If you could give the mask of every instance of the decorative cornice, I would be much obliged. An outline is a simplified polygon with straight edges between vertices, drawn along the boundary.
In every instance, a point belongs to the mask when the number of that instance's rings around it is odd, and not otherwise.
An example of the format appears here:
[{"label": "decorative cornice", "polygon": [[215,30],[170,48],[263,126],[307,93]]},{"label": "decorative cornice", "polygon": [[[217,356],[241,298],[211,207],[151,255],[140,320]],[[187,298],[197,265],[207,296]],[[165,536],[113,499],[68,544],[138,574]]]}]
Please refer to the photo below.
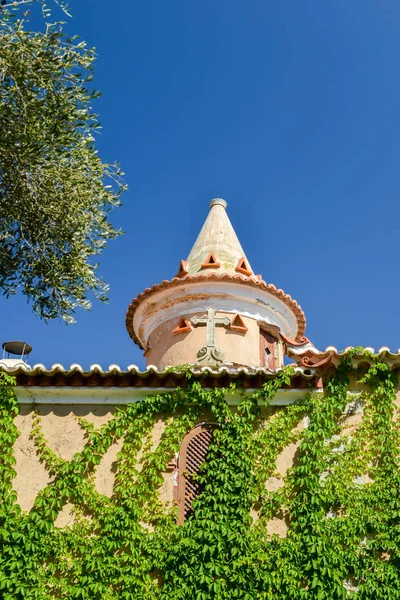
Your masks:
[{"label": "decorative cornice", "polygon": [[[318,350],[308,338],[304,337],[301,341],[297,342],[280,333],[280,336],[285,344],[288,356],[296,362],[300,367],[324,370],[331,366],[334,368],[340,363],[343,357],[348,351],[354,348],[349,346],[342,351],[333,346],[329,346],[324,350]],[[373,354],[376,354],[379,360],[383,361],[393,368],[400,368],[400,349],[394,353],[387,347],[382,347],[375,352],[375,348],[367,347],[363,349]],[[361,364],[369,364],[373,360],[361,353],[359,354],[355,353],[352,358],[352,363],[354,368],[358,368]]]},{"label": "decorative cornice", "polygon": [[301,357],[300,364],[306,368],[320,368],[328,366],[331,362],[333,357],[333,353],[328,353],[321,355],[317,358],[311,354],[306,356]]},{"label": "decorative cornice", "polygon": [[287,336],[285,336],[281,331],[280,335],[282,339],[287,345],[297,347],[301,347],[305,345],[306,344],[311,344],[310,340],[306,336],[298,337],[297,336],[296,340],[292,339]]},{"label": "decorative cornice", "polygon": [[259,280],[254,276],[248,277],[238,274],[232,275],[225,273],[220,274],[216,273],[206,273],[208,274],[186,275],[182,277],[175,277],[171,280],[165,280],[146,289],[133,300],[129,306],[126,316],[126,328],[132,340],[141,348],[143,347],[136,334],[133,328],[133,319],[136,311],[141,302],[153,294],[166,289],[181,286],[190,283],[197,283],[205,281],[210,282],[229,282],[238,283],[266,291],[280,300],[290,309],[295,316],[298,327],[296,340],[300,341],[304,334],[306,323],[306,319],[303,311],[299,304],[288,294],[281,289],[277,289],[275,285],[266,283],[264,280]]}]

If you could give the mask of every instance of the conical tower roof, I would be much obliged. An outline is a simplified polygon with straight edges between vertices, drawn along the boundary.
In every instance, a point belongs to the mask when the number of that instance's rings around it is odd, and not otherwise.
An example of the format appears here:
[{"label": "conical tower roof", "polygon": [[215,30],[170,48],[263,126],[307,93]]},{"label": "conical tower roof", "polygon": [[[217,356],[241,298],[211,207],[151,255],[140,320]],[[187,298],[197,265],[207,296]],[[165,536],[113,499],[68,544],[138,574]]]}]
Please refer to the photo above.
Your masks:
[{"label": "conical tower roof", "polygon": [[225,200],[217,198],[210,201],[210,211],[204,224],[193,246],[187,259],[186,269],[188,274],[193,276],[203,272],[207,269],[212,269],[217,273],[227,273],[233,275],[239,273],[249,276],[254,275],[253,271],[240,243],[226,211],[227,204]]}]

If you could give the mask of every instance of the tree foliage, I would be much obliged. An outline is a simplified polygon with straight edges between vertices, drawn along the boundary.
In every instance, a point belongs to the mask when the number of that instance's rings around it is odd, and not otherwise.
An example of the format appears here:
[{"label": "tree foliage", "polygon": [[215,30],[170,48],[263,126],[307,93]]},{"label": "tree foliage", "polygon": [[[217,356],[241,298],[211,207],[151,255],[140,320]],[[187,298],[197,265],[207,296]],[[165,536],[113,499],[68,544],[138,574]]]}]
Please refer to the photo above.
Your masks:
[{"label": "tree foliage", "polygon": [[63,23],[50,24],[50,10],[42,3],[44,31],[29,31],[29,15],[23,11],[31,2],[18,2],[0,7],[0,287],[6,295],[21,290],[32,303],[34,311],[44,319],[62,318],[71,322],[77,307],[89,308],[91,304],[87,294],[93,293],[101,302],[107,299],[108,286],[98,275],[94,257],[104,249],[108,241],[120,234],[109,221],[109,210],[119,205],[119,195],[124,188],[119,167],[103,162],[95,148],[94,133],[100,126],[91,106],[100,93],[90,89],[95,53],[76,37],[69,38],[63,30]]}]

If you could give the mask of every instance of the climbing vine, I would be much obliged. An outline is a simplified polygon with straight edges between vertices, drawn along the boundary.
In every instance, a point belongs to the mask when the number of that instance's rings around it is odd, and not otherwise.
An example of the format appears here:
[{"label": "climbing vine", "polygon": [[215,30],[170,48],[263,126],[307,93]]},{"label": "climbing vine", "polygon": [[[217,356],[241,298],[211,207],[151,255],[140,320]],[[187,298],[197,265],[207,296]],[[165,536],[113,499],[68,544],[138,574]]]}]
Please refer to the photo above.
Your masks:
[{"label": "climbing vine", "polygon": [[[86,439],[82,450],[66,461],[51,448],[43,433],[39,414],[34,414],[31,435],[38,455],[52,480],[37,496],[30,512],[21,510],[12,482],[16,474],[13,447],[19,435],[14,421],[19,411],[12,378],[2,372],[0,380],[0,594],[5,600],[34,599],[162,600],[255,599],[293,600],[400,599],[400,444],[396,398],[397,378],[390,366],[369,352],[357,348],[345,353],[340,364],[324,383],[325,393],[308,392],[301,400],[282,408],[270,404],[276,391],[289,383],[293,370],[288,366],[253,394],[236,387],[203,389],[195,377],[188,378],[187,388],[154,395],[118,410],[100,429],[84,418],[78,420]],[[182,527],[176,524],[177,507],[162,502],[159,493],[166,473],[185,435],[202,419],[217,423],[207,457],[197,476],[203,491],[193,503],[193,511]],[[112,497],[100,494],[95,486],[96,469],[111,446],[120,443]],[[65,528],[54,525],[59,514],[66,505],[73,506],[74,524]],[[286,472],[278,471],[277,460],[290,447],[294,458]],[[154,447],[151,429],[161,419],[166,423],[159,444]],[[233,393],[241,397],[235,408],[226,399]],[[275,532],[270,523],[280,524]]]}]

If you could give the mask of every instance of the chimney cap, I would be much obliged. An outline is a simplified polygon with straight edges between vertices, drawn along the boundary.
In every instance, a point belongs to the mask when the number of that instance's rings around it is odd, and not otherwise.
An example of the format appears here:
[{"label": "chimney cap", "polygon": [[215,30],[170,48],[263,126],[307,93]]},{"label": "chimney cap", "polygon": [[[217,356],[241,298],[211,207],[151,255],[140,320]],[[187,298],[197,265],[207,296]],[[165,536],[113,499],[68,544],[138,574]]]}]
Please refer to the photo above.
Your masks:
[{"label": "chimney cap", "polygon": [[3,350],[9,354],[18,355],[20,356],[29,355],[32,350],[32,346],[25,342],[21,341],[9,341],[3,343],[2,346]]}]

